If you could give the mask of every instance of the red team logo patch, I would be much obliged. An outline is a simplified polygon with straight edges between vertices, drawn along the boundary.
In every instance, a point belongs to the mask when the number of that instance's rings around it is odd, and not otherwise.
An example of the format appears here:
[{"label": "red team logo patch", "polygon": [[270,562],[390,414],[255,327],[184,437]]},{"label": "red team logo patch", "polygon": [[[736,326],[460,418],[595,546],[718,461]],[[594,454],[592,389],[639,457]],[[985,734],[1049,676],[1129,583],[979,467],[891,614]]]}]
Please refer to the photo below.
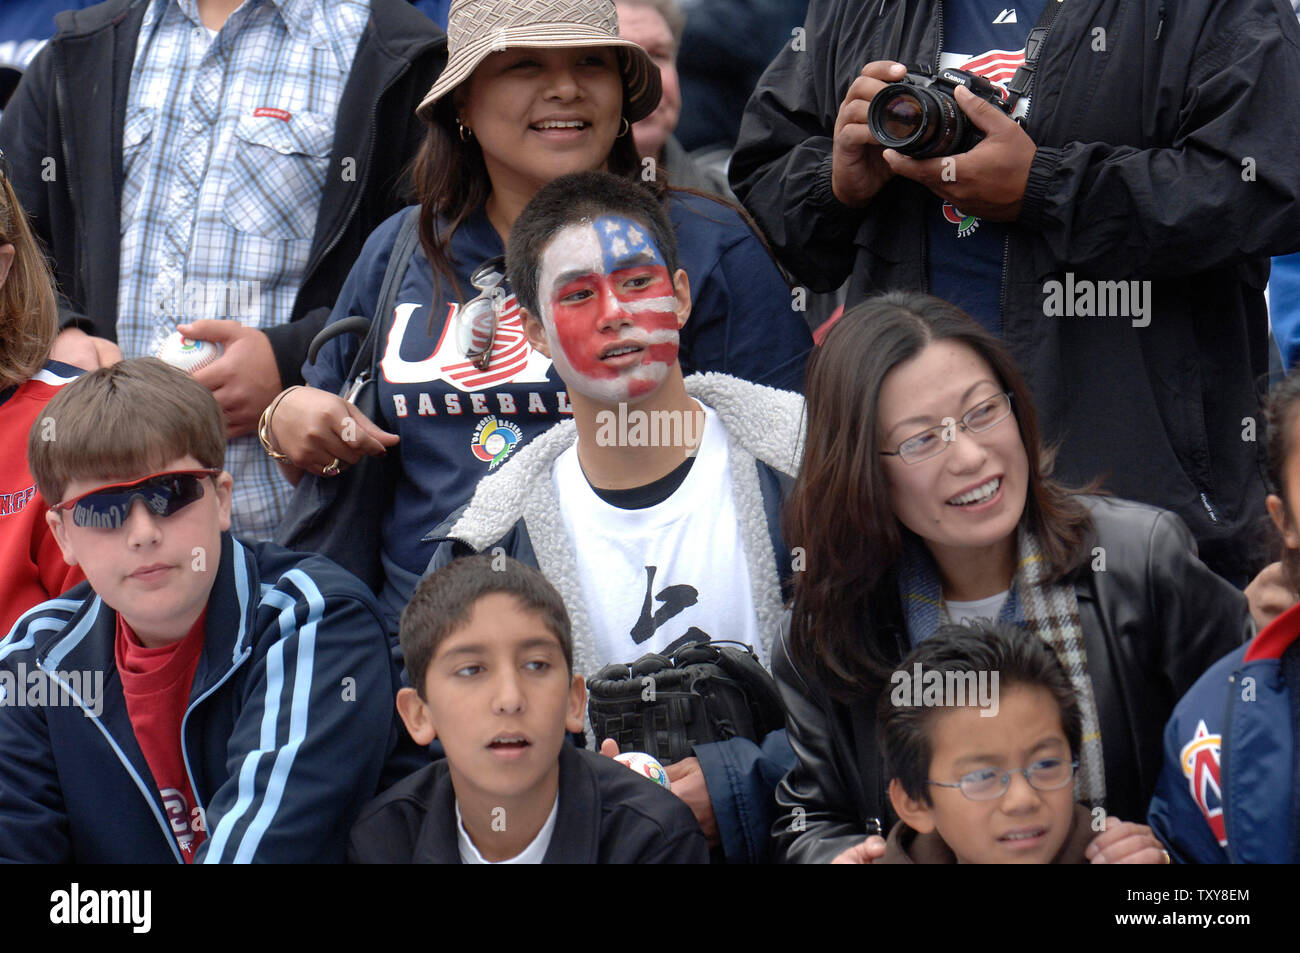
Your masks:
[{"label": "red team logo patch", "polygon": [[1183,772],[1189,783],[1191,795],[1202,811],[1213,833],[1221,847],[1226,847],[1227,843],[1223,810],[1220,769],[1221,735],[1209,733],[1205,720],[1200,720],[1193,737],[1180,751],[1180,762]]},{"label": "red team logo patch", "polygon": [[255,118],[267,117],[279,119],[286,122],[291,120],[291,113],[284,110],[272,107],[263,106],[255,109],[253,114]]}]

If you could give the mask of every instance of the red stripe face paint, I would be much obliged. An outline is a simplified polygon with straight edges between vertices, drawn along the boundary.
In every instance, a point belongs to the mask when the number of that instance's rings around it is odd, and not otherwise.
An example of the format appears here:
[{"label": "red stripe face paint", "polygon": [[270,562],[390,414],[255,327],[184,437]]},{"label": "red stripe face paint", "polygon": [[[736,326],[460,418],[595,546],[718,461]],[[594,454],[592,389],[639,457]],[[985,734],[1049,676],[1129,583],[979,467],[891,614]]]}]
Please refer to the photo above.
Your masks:
[{"label": "red stripe face paint", "polygon": [[679,326],[674,288],[664,260],[645,226],[626,218],[610,216],[564,228],[551,241],[541,256],[538,293],[543,321],[557,370],[568,388],[600,402],[613,403],[639,399],[655,391],[665,379],[678,354]]}]

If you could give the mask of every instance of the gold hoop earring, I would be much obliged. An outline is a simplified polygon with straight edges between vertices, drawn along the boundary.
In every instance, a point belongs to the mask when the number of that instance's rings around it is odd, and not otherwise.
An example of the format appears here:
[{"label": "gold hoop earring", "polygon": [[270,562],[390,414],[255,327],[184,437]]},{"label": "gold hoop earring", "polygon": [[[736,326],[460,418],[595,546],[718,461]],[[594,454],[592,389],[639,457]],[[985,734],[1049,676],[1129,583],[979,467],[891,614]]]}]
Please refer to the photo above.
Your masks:
[{"label": "gold hoop earring", "polygon": [[464,125],[462,123],[458,118],[457,123],[459,136],[462,142],[468,142],[472,136],[472,130]]},{"label": "gold hoop earring", "polygon": [[622,127],[617,136],[617,138],[621,138],[627,135],[630,130],[630,124],[626,117],[621,117]]}]

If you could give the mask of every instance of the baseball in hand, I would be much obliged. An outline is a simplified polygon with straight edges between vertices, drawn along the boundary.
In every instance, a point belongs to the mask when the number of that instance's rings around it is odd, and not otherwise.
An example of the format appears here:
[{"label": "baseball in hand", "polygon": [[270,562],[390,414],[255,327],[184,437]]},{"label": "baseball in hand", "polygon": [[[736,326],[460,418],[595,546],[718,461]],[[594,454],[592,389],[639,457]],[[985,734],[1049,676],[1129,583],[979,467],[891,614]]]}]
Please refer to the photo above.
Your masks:
[{"label": "baseball in hand", "polygon": [[188,373],[192,373],[214,362],[223,352],[222,346],[218,343],[187,338],[176,332],[172,332],[163,342],[156,353],[157,358]]},{"label": "baseball in hand", "polygon": [[615,756],[613,760],[620,762],[635,772],[641,774],[662,786],[667,790],[671,790],[671,785],[664,767],[658,760],[643,752],[624,752]]}]

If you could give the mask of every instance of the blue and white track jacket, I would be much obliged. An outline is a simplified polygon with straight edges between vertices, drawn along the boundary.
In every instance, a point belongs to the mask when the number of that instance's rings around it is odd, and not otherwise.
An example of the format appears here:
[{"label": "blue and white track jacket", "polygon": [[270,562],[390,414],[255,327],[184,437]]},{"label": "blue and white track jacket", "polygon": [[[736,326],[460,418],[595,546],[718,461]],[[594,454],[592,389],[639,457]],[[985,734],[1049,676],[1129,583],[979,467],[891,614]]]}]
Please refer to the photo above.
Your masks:
[{"label": "blue and white track jacket", "polygon": [[[183,759],[197,801],[192,823],[205,825],[208,837],[196,851],[196,862],[342,862],[349,830],[361,807],[378,792],[384,761],[398,739],[394,702],[397,679],[376,602],[363,584],[328,560],[266,544],[246,545],[225,532],[217,574],[207,610],[205,640],[181,728]],[[116,615],[85,583],[23,615],[0,647],[0,860],[31,862],[183,862],[162,799],[132,730],[114,658]],[[92,699],[97,672],[103,688]]]}]

